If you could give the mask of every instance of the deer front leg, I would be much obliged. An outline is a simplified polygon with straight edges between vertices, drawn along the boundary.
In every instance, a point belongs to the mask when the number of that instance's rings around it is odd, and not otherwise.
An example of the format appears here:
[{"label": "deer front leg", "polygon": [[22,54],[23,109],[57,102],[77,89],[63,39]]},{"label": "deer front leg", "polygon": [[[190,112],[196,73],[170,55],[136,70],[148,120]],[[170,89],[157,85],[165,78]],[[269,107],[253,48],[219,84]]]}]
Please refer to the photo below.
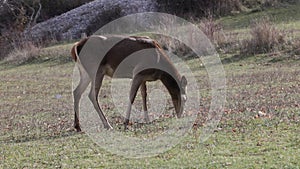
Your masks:
[{"label": "deer front leg", "polygon": [[129,123],[130,116],[132,104],[133,104],[137,93],[137,91],[143,81],[143,77],[141,75],[138,75],[134,76],[134,77],[132,81],[131,87],[129,95],[129,101],[126,113],[126,116],[124,124],[125,128],[124,129],[126,130]]},{"label": "deer front leg", "polygon": [[147,94],[146,81],[144,81],[143,83],[142,81],[141,88],[140,86],[141,91],[143,106],[144,115],[144,119],[146,123],[149,123],[150,120],[149,119],[147,107]]},{"label": "deer front leg", "polygon": [[74,115],[75,113],[74,122],[74,127],[78,133],[79,132],[81,131],[79,120],[79,104],[81,97],[83,93],[86,89],[90,82],[89,76],[88,75],[86,71],[80,66],[79,67],[80,77],[80,81],[78,85],[74,91],[73,90],[74,107]]},{"label": "deer front leg", "polygon": [[99,105],[98,98],[98,94],[101,87],[104,76],[104,73],[100,72],[99,73],[98,72],[94,81],[92,81],[92,83],[91,90],[89,94],[89,98],[93,104],[104,126],[104,128],[109,129],[113,129],[111,125],[110,125],[101,108]]}]

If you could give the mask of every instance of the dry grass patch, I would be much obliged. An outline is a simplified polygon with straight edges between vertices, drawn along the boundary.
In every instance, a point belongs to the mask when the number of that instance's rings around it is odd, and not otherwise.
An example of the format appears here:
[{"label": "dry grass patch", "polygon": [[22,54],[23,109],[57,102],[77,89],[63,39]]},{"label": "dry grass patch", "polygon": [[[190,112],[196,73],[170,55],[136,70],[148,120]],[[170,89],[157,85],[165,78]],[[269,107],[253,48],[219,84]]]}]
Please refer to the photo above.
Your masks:
[{"label": "dry grass patch", "polygon": [[39,56],[41,52],[41,48],[33,44],[33,43],[28,42],[23,45],[19,47],[15,47],[8,55],[4,60],[10,63],[17,64],[21,64],[27,62],[36,58],[39,57]]},{"label": "dry grass patch", "polygon": [[296,55],[300,55],[300,39],[298,39],[294,41],[293,44],[293,53]]},{"label": "dry grass patch", "polygon": [[252,23],[250,31],[251,38],[246,40],[242,41],[241,49],[241,53],[250,55],[257,54],[273,52],[278,51],[283,49],[286,44],[287,40],[286,39],[286,34],[283,30],[279,30],[268,18],[264,18],[262,19],[256,20]]},{"label": "dry grass patch", "polygon": [[8,55],[4,60],[6,62],[11,64],[20,65],[26,63],[33,62],[31,61],[37,62],[50,60],[54,60],[58,62],[63,63],[68,62],[72,60],[70,56],[70,50],[72,46],[72,44],[58,45],[50,47],[43,47],[35,45],[29,42],[19,47],[15,47]]},{"label": "dry grass patch", "polygon": [[199,27],[204,34],[213,42],[216,44],[222,43],[224,39],[225,38],[220,38],[223,34],[223,29],[220,23],[215,20],[212,15],[209,15],[208,17],[201,20],[199,26]]}]

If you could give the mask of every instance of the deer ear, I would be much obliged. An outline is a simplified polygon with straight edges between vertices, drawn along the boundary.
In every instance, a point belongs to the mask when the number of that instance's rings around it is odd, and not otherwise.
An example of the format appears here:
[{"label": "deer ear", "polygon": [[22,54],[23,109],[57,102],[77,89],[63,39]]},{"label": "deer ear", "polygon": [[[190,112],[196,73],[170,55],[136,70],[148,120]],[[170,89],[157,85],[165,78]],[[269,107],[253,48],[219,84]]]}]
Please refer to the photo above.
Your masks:
[{"label": "deer ear", "polygon": [[182,87],[186,87],[187,85],[187,80],[185,76],[182,76],[181,81],[181,85]]}]

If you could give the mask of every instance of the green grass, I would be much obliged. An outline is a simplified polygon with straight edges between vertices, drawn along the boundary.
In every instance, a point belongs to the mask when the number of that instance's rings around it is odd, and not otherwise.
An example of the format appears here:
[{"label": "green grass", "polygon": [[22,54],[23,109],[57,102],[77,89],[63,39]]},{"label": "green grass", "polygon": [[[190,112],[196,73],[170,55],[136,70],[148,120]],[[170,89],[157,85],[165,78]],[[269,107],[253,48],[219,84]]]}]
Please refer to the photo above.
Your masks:
[{"label": "green grass", "polygon": [[[209,79],[204,67],[199,65],[200,62],[193,59],[186,61],[195,75],[201,89],[201,106],[200,115],[196,120],[194,126],[178,144],[169,150],[156,156],[138,159],[128,158],[111,153],[104,148],[95,144],[87,134],[75,132],[72,127],[73,121],[72,77],[74,64],[68,55],[70,45],[60,45],[43,49],[41,56],[30,61],[18,65],[0,62],[0,168],[140,168],[296,168],[300,167],[300,101],[300,72],[299,68],[300,60],[284,56],[280,53],[275,57],[267,54],[245,57],[230,54],[220,55],[226,72],[227,90],[227,101],[224,113],[220,122],[209,139],[203,143],[199,142],[208,114],[211,98]],[[105,112],[117,131],[122,132],[127,136],[135,136],[141,138],[146,138],[165,130],[161,129],[170,119],[162,117],[153,124],[142,125],[133,123],[127,132],[122,131],[122,120],[114,109],[110,94],[109,82],[105,81],[99,97]],[[268,14],[276,13],[277,23],[289,29],[299,29],[297,20],[296,7],[288,6],[284,8],[268,10]],[[221,22],[225,25],[226,31],[242,32],[248,28],[250,19],[263,14],[259,12],[222,18]],[[139,95],[136,104],[141,103]],[[259,117],[259,112],[266,113]]]},{"label": "green grass", "polygon": [[[130,168],[238,168],[296,168],[300,166],[299,160],[300,152],[300,138],[299,134],[300,130],[299,89],[299,61],[274,63],[262,66],[261,63],[268,62],[249,58],[248,60],[242,60],[225,64],[228,86],[226,112],[218,126],[218,130],[204,143],[199,143],[199,137],[202,131],[201,125],[188,133],[184,140],[170,150],[166,152],[153,157],[138,159],[132,159],[112,154],[106,150],[96,145],[87,135],[74,132],[72,128],[73,113],[72,109],[71,84],[74,63],[70,62],[59,64],[57,60],[50,60],[17,66],[2,63],[0,72],[1,80],[1,97],[0,162],[0,168]],[[203,107],[209,107],[209,95],[203,94]],[[271,116],[256,118],[257,111],[263,111]],[[199,77],[205,76],[205,69],[192,69],[198,72]],[[190,60],[188,64],[193,68],[198,66]],[[60,99],[55,98],[57,94],[62,95]],[[111,113],[106,108],[104,112]],[[108,115],[111,121],[112,115]]]},{"label": "green grass", "polygon": [[299,10],[300,6],[300,3],[299,3],[295,5],[287,5],[283,7],[270,8],[263,10],[255,12],[243,12],[237,15],[224,17],[218,20],[221,22],[225,29],[234,30],[247,29],[253,20],[258,19],[264,17],[269,17],[271,21],[275,22],[276,24],[281,25],[285,28],[294,29],[299,29],[300,21],[300,14]]},{"label": "green grass", "polygon": [[[200,144],[195,137],[191,134],[182,142],[171,150],[155,157],[139,159],[129,159],[115,155],[110,154],[96,145],[85,134],[77,134],[65,137],[55,138],[44,138],[18,143],[1,143],[2,155],[2,160],[1,167],[6,168],[94,168],[98,168],[102,167],[107,168],[195,168],[246,168],[295,168],[299,167],[299,135],[299,125],[293,124],[289,125],[283,124],[276,128],[268,127],[260,127],[252,126],[251,130],[247,133],[238,131],[234,132],[229,128],[224,128],[213,135],[207,142]],[[261,123],[257,121],[257,126]]]},{"label": "green grass", "polygon": [[275,24],[275,26],[281,30],[284,30],[287,35],[289,39],[300,38],[300,13],[299,11],[300,7],[300,3],[293,5],[284,5],[284,7],[278,7],[270,8],[253,12],[244,12],[231,16],[223,17],[218,20],[222,25],[227,36],[230,40],[232,38],[241,40],[249,37],[249,33],[251,23],[256,20],[260,19],[264,17],[269,18],[271,22]]}]

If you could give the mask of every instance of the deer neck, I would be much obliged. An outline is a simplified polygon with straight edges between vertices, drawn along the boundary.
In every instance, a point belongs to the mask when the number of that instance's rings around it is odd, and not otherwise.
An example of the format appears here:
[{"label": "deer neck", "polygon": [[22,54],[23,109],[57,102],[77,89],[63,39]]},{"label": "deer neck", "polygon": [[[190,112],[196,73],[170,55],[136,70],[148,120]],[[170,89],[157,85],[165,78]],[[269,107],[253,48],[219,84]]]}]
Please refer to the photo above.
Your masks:
[{"label": "deer neck", "polygon": [[167,73],[162,73],[161,77],[160,81],[161,80],[164,85],[167,89],[171,96],[173,100],[175,99],[179,99],[180,93],[179,82],[180,82],[178,77],[176,75],[175,78],[169,74]]}]

